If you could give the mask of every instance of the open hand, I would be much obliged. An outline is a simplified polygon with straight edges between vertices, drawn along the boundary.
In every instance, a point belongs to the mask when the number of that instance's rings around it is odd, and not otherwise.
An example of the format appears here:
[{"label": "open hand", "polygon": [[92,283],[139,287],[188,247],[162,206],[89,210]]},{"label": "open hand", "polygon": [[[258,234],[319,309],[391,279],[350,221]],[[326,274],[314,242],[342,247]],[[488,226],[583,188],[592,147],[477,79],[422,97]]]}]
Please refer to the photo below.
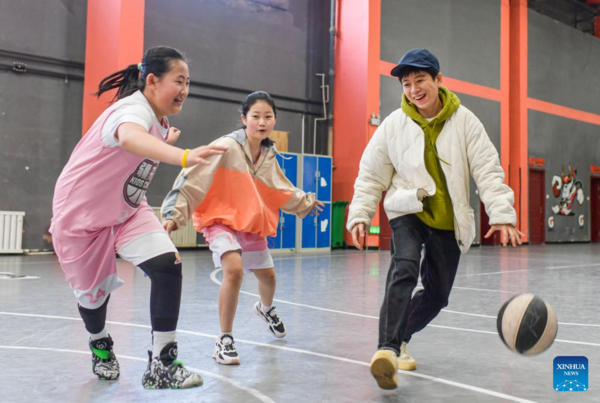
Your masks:
[{"label": "open hand", "polygon": [[325,205],[323,203],[317,200],[316,199],[310,211],[309,215],[312,216],[317,216],[324,210],[321,208]]},{"label": "open hand", "polygon": [[207,165],[211,163],[205,158],[215,155],[222,155],[229,149],[224,146],[209,145],[207,146],[201,146],[191,150],[187,156],[186,165],[189,167],[199,164]]},{"label": "open hand", "polygon": [[365,227],[364,223],[357,223],[352,229],[351,234],[352,232],[352,237],[353,243],[356,248],[360,250],[363,250],[362,244],[360,241],[361,237],[364,241],[365,233]]},{"label": "open hand", "polygon": [[500,231],[501,235],[501,242],[502,246],[507,246],[509,241],[513,247],[515,247],[522,244],[521,238],[525,235],[522,233],[513,226],[509,224],[498,224],[496,225],[492,225],[489,231],[485,236],[486,239],[492,236],[493,232]]}]

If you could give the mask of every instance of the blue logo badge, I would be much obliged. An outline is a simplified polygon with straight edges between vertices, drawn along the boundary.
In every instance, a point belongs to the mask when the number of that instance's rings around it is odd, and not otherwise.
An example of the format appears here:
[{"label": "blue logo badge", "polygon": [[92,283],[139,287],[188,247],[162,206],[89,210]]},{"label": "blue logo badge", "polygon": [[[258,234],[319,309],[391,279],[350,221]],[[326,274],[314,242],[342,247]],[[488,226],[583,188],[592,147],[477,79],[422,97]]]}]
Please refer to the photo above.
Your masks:
[{"label": "blue logo badge", "polygon": [[554,359],[554,387],[555,391],[564,392],[576,392],[587,391],[589,387],[588,379],[588,358],[581,356],[559,356]]}]

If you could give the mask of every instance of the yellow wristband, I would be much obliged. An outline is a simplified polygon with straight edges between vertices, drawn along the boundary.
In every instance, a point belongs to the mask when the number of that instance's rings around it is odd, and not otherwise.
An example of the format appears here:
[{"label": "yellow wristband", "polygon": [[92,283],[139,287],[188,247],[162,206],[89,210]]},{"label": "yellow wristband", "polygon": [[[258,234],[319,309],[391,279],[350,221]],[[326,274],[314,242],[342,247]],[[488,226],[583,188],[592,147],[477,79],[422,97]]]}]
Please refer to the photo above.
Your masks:
[{"label": "yellow wristband", "polygon": [[183,168],[187,168],[187,159],[189,152],[190,154],[190,149],[186,149],[183,154],[182,158],[181,165]]}]

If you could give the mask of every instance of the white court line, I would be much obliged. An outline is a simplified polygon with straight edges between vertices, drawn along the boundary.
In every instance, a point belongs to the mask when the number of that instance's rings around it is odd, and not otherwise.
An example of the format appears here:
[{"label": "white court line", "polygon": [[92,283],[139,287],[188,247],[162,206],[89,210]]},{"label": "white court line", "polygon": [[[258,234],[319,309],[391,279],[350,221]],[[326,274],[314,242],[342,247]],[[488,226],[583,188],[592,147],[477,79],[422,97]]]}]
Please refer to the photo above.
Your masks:
[{"label": "white court line", "polygon": [[[444,379],[414,372],[403,371],[399,370],[400,374],[426,379],[431,381],[445,384],[472,391],[521,403],[536,403],[536,402],[489,390],[470,385]],[[236,338],[236,342],[246,344],[275,349],[307,355],[339,361],[352,364],[370,367],[370,363],[360,361],[351,359],[294,348],[263,343]],[[80,318],[76,318],[46,315],[26,314],[4,312],[0,312],[0,315],[5,315],[31,317],[82,321]],[[217,335],[208,334],[199,332],[187,331],[178,329],[177,333],[187,334],[216,339]],[[120,322],[108,321],[105,323],[126,326],[144,328],[150,329],[150,326]],[[26,347],[0,346],[2,348],[30,348]],[[138,360],[143,360],[138,358],[124,356],[122,357]],[[219,376],[209,372],[206,376]],[[84,353],[79,351],[69,350],[63,350],[71,352]],[[199,372],[200,370],[190,367],[189,368]],[[46,349],[50,351],[58,351],[55,349]]]},{"label": "white court line", "polygon": [[539,269],[512,270],[501,271],[497,272],[482,273],[464,274],[455,276],[458,277],[482,276],[490,275],[493,275],[509,273],[522,272],[532,272],[530,273],[538,272],[544,270],[552,270],[569,268],[592,267],[600,266],[600,264],[586,264],[582,265],[562,266],[552,266]]},{"label": "white court line", "polygon": [[[207,377],[217,379],[225,382],[252,395],[260,401],[266,403],[276,403],[272,399],[255,389],[247,387],[238,381],[224,376],[207,371],[188,366],[186,364],[186,368]],[[52,352],[57,352],[81,354],[87,355],[91,352],[86,351],[63,349],[16,346],[4,346],[0,345],[0,349],[23,350],[45,351]],[[145,362],[149,361],[146,359],[118,354],[118,359],[126,359]]]},{"label": "white court line", "polygon": [[[379,320],[378,316],[367,315],[351,312],[330,309],[282,300],[274,298],[273,301],[274,301],[290,305],[303,307],[311,309],[359,317]],[[492,332],[480,330],[444,326],[431,324],[426,326],[473,332],[477,332],[489,334],[497,334],[496,332]],[[483,317],[497,319],[497,317],[488,315],[478,314],[442,309],[442,312],[472,316]],[[572,323],[558,322],[559,325],[588,326],[586,327],[600,327],[598,324],[588,324]],[[222,283],[216,278],[216,274],[223,269],[216,269],[211,273],[210,277],[213,282],[219,285]],[[567,341],[556,339],[554,341],[579,344],[600,346],[600,344],[581,342]],[[260,297],[260,295],[241,290],[240,293],[257,297]]]}]

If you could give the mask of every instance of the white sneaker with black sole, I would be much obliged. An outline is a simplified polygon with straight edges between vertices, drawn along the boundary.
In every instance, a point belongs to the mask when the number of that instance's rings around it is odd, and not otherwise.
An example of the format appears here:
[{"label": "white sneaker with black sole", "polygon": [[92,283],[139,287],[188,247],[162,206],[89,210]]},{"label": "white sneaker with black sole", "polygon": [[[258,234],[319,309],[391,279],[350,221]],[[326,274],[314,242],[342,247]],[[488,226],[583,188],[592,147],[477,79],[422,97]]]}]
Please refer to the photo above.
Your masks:
[{"label": "white sneaker with black sole", "polygon": [[265,321],[273,335],[278,338],[282,338],[286,335],[286,331],[285,326],[278,315],[275,309],[275,306],[272,306],[267,312],[263,312],[261,308],[262,306],[261,302],[258,300],[254,306],[254,313]]},{"label": "white sneaker with black sole", "polygon": [[235,347],[234,340],[232,336],[228,335],[223,335],[217,339],[213,353],[213,357],[217,363],[225,365],[239,365],[240,361],[239,356]]}]

